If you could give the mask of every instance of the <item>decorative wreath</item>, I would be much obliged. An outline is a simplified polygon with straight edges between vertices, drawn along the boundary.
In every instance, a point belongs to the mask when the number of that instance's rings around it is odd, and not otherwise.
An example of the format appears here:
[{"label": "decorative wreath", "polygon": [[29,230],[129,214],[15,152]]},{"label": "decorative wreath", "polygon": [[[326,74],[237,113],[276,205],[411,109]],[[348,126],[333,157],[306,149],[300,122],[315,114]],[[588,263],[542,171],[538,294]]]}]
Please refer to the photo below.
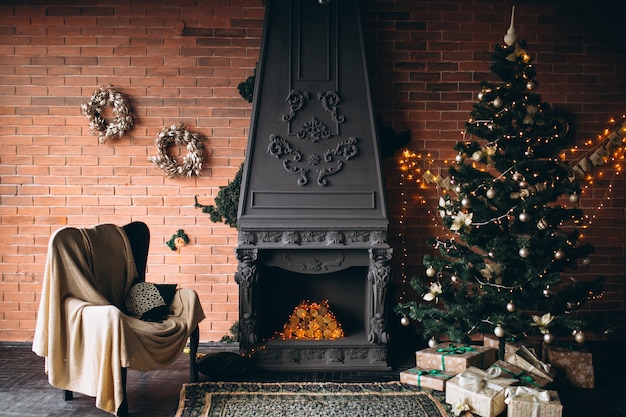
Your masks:
[{"label": "decorative wreath", "polygon": [[[202,138],[199,134],[187,131],[182,124],[163,129],[159,134],[155,140],[155,144],[159,155],[148,159],[163,170],[170,178],[175,177],[190,176],[194,175],[198,176],[201,174],[203,158],[203,152],[204,146],[202,142]],[[168,154],[167,149],[173,145],[179,146],[183,145],[187,147],[188,153],[183,159],[182,165],[179,164],[175,157]]]},{"label": "decorative wreath", "polygon": [[183,247],[190,243],[190,239],[183,229],[179,229],[176,234],[172,235],[171,239],[166,242],[167,246],[173,251],[179,250],[182,246]]},{"label": "decorative wreath", "polygon": [[[106,140],[116,137],[121,138],[133,125],[133,119],[131,111],[126,98],[120,93],[110,87],[100,87],[93,95],[88,103],[83,103],[81,106],[82,113],[89,118],[89,130],[91,134],[98,134],[99,138],[99,143],[104,144]],[[113,107],[114,121],[109,124],[102,116],[102,110],[106,107]]]}]

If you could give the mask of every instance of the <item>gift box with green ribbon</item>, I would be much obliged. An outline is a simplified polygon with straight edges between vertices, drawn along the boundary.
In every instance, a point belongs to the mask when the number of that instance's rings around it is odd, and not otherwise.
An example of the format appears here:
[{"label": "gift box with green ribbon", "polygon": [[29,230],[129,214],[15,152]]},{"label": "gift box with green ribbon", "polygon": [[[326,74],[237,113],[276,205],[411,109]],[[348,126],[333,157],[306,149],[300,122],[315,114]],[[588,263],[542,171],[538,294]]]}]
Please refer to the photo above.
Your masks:
[{"label": "gift box with green ribbon", "polygon": [[561,417],[563,412],[563,407],[560,401],[557,391],[549,390],[543,390],[522,386],[515,387],[507,387],[505,391],[505,402],[507,405],[507,417]]},{"label": "gift box with green ribbon", "polygon": [[499,377],[492,375],[476,367],[470,367],[449,380],[446,385],[445,402],[451,405],[454,410],[465,410],[482,417],[495,417],[505,410],[505,389],[513,384],[517,380],[504,377]]},{"label": "gift box with green ribbon", "polygon": [[550,384],[549,380],[538,375],[532,374],[508,362],[499,360],[495,363],[487,370],[489,374],[500,376],[507,378],[513,378],[517,380],[522,384],[531,387],[539,389],[543,388]]},{"label": "gift box with green ribbon", "polygon": [[469,345],[443,344],[438,347],[432,348],[427,348],[416,352],[416,367],[423,369],[435,369],[454,374],[457,374],[472,366],[482,369],[486,369],[496,361],[497,350],[489,347]]},{"label": "gift box with green ribbon", "polygon": [[407,370],[400,372],[400,382],[417,386],[421,388],[428,388],[440,391],[445,391],[446,381],[453,377],[454,375],[450,373],[435,369],[430,370],[417,368],[412,368]]}]

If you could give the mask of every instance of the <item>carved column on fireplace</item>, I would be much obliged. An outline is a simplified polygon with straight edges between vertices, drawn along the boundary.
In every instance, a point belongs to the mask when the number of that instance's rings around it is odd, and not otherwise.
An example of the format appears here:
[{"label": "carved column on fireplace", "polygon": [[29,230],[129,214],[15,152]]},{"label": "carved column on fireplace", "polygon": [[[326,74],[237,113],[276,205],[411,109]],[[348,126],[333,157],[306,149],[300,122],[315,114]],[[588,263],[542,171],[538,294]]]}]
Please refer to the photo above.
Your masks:
[{"label": "carved column on fireplace", "polygon": [[370,326],[370,331],[368,335],[368,341],[371,343],[388,343],[388,336],[385,330],[385,304],[387,288],[391,278],[391,269],[389,262],[392,257],[392,248],[384,249],[369,249],[370,263],[368,273],[368,283],[371,287],[372,294],[371,297]]},{"label": "carved column on fireplace", "polygon": [[243,342],[249,344],[255,344],[258,340],[255,313],[253,309],[253,299],[254,287],[258,280],[258,271],[256,263],[258,258],[258,249],[237,249],[238,268],[235,276],[235,280],[239,286],[239,294],[240,300],[239,304],[240,330],[240,337]]}]

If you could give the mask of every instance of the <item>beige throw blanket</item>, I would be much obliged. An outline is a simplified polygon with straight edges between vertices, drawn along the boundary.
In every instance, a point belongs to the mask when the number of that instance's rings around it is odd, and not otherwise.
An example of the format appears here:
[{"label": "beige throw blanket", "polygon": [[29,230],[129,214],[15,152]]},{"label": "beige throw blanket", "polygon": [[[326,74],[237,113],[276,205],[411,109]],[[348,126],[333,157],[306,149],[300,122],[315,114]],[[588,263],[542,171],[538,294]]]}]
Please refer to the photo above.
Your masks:
[{"label": "beige throw blanket", "polygon": [[174,362],[182,351],[190,334],[205,315],[194,290],[179,288],[172,304],[172,313],[163,323],[147,322],[125,315],[122,311],[126,295],[137,273],[130,245],[123,228],[109,224],[103,224],[87,228],[62,228],[52,235],[49,245],[33,347],[34,353],[46,358],[46,369],[50,385],[96,397],[96,407],[116,415],[123,400],[121,367],[144,371],[165,367]]}]

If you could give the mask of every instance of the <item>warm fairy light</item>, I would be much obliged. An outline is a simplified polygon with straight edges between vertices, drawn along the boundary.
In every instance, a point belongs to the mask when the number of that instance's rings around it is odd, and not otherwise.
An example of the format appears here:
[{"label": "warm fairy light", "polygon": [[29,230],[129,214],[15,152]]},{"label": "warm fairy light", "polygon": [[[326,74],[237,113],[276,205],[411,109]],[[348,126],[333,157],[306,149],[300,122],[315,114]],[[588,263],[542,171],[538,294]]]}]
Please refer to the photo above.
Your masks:
[{"label": "warm fairy light", "polygon": [[331,311],[327,299],[320,303],[303,301],[296,307],[283,328],[283,332],[281,336],[283,340],[293,339],[312,340],[334,340],[344,336],[344,333],[340,324]]}]

